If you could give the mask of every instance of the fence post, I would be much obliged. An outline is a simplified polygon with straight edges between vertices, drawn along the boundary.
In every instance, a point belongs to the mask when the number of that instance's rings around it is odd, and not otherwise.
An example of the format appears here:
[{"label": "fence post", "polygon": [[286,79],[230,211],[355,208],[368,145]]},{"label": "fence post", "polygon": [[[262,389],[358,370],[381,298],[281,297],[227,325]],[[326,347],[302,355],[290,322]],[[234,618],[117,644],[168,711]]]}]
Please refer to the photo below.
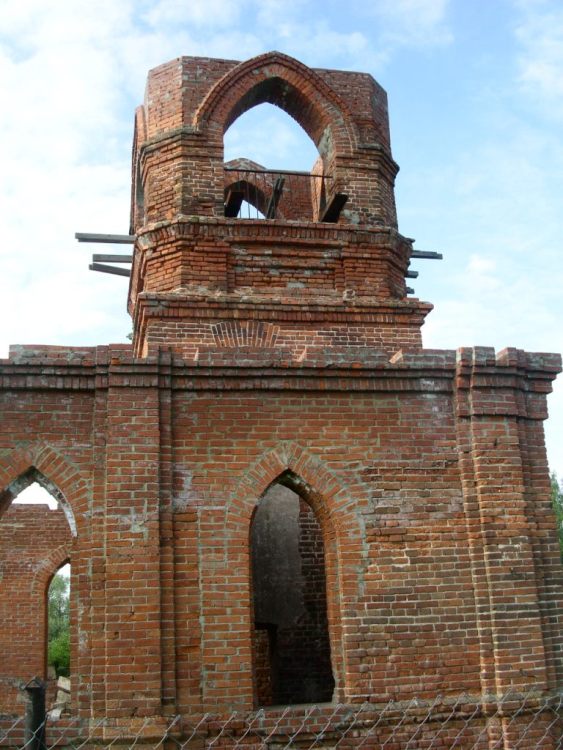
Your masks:
[{"label": "fence post", "polygon": [[37,677],[33,677],[23,688],[27,694],[25,717],[25,744],[26,750],[46,750],[45,733],[46,712],[45,691],[45,683]]}]

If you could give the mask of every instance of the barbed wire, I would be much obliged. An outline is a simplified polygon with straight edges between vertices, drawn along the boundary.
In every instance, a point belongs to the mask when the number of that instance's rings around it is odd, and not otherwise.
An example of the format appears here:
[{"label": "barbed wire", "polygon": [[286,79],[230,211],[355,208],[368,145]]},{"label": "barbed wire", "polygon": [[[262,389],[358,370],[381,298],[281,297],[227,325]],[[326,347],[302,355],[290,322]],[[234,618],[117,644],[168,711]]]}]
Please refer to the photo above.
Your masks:
[{"label": "barbed wire", "polygon": [[563,692],[541,695],[531,690],[524,694],[510,691],[501,696],[437,696],[431,701],[415,698],[408,701],[389,700],[383,704],[328,704],[263,708],[250,712],[233,711],[229,714],[204,713],[200,715],[122,720],[110,718],[85,719],[77,716],[49,717],[32,732],[24,717],[0,716],[0,750],[80,750],[91,748],[139,750],[148,746],[153,750],[168,748],[175,750],[300,750],[429,750],[501,750],[509,746],[513,750],[563,750]]}]

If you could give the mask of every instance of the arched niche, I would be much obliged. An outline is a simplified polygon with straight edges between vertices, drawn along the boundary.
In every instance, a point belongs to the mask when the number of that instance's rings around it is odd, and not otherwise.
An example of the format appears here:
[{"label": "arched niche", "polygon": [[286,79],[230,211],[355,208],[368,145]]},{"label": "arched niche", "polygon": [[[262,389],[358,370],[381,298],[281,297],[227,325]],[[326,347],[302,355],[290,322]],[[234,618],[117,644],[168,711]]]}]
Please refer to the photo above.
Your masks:
[{"label": "arched niche", "polygon": [[256,704],[260,706],[328,702],[332,700],[335,683],[332,667],[327,605],[327,583],[323,531],[313,508],[304,495],[302,481],[288,470],[267,488],[257,504],[251,523],[250,535],[253,624],[253,678]]},{"label": "arched niche", "polygon": [[264,218],[267,214],[269,198],[267,191],[271,193],[271,186],[265,181],[260,181],[256,174],[248,175],[240,173],[235,176],[227,174],[226,176],[232,178],[225,181],[225,205],[230,209],[226,212],[226,216],[233,218],[239,216],[244,219],[245,215],[244,206],[246,204],[254,210],[249,212],[247,218]]},{"label": "arched niche", "polygon": [[[257,702],[252,673],[252,638],[254,623],[252,592],[250,548],[250,531],[257,504],[272,483],[286,483],[311,505],[322,530],[327,588],[327,614],[330,642],[330,653],[335,685],[333,701],[345,701],[347,697],[348,654],[343,624],[343,606],[350,607],[361,595],[365,563],[365,537],[357,506],[357,496],[352,494],[348,482],[343,484],[330,466],[297,442],[287,440],[264,452],[242,472],[236,486],[227,499],[221,521],[221,533],[206,532],[205,540],[210,552],[202,558],[199,581],[202,611],[202,642],[205,655],[204,668],[214,672],[217,682],[204,684],[202,692],[205,705],[231,709],[250,710]],[[225,659],[221,654],[205,648],[208,642],[216,642],[218,632],[223,634],[225,645],[237,655],[235,659]],[[225,606],[237,615],[237,625],[226,625],[224,619]]]},{"label": "arched niche", "polygon": [[[319,175],[304,172],[276,170],[269,170],[250,159],[240,158],[225,163],[225,215],[230,218],[260,218],[309,221],[318,216],[321,200],[325,199],[327,193],[324,189],[325,179]],[[245,206],[255,208],[245,212]]]}]

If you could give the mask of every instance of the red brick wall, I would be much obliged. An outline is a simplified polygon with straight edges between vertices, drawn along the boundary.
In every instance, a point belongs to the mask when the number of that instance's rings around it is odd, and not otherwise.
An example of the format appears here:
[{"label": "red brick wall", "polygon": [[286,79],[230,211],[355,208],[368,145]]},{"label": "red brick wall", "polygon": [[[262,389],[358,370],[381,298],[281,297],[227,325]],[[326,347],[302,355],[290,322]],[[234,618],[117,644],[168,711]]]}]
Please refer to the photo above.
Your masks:
[{"label": "red brick wall", "polygon": [[[76,634],[73,644],[73,690],[76,711],[118,717],[250,708],[254,702],[249,532],[253,509],[268,485],[288,470],[319,521],[324,540],[330,648],[337,700],[354,702],[477,692],[496,685],[553,689],[562,678],[557,582],[561,576],[541,432],[546,390],[559,365],[557,358],[483,349],[454,352],[425,352],[389,359],[336,350],[294,363],[265,361],[258,349],[254,360],[241,359],[234,348],[216,348],[207,361],[191,362],[162,353],[158,359],[133,360],[125,347],[76,351],[19,349],[3,364],[1,470],[3,488],[34,467],[57,486],[72,510],[78,532],[72,549]],[[0,641],[3,656],[11,653],[11,643]]]},{"label": "red brick wall", "polygon": [[284,364],[242,361],[218,348],[215,362],[132,360],[124,348],[83,351],[71,365],[61,350],[20,350],[4,364],[3,420],[2,484],[6,488],[33,465],[57,486],[72,509],[78,532],[72,555],[76,585],[77,639],[73,659],[78,709],[117,716],[158,713],[164,704],[186,713],[205,706],[252,706],[252,683],[249,531],[253,508],[269,483],[289,468],[318,518],[324,537],[331,652],[338,700],[354,700],[476,691],[490,680],[507,685],[555,685],[562,675],[556,585],[560,572],[540,425],[546,388],[558,365],[556,358],[512,353],[495,358],[490,350],[462,350],[456,366],[452,352],[414,354],[389,362],[338,358],[321,363],[306,358],[291,369]]}]

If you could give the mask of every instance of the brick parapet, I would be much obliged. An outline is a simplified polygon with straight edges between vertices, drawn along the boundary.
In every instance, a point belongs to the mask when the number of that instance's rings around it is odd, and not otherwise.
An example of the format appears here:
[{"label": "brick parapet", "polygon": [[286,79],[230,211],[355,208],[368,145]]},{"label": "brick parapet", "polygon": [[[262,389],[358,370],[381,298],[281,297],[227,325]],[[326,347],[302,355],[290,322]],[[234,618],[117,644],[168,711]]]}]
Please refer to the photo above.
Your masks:
[{"label": "brick parapet", "polygon": [[475,357],[468,366],[468,350],[429,350],[388,353],[363,347],[305,347],[299,356],[293,356],[291,351],[273,346],[236,345],[200,348],[194,358],[186,359],[166,346],[149,358],[135,358],[129,345],[90,347],[79,350],[56,347],[17,346],[10,348],[10,357],[0,361],[0,383],[3,390],[36,388],[86,390],[113,387],[158,387],[163,377],[174,386],[189,379],[189,387],[197,388],[211,376],[215,385],[221,388],[244,387],[245,380],[254,388],[258,377],[262,389],[280,388],[280,371],[284,378],[284,388],[348,388],[374,390],[457,391],[456,409],[458,417],[508,415],[542,420],[546,418],[545,397],[551,390],[551,384],[561,369],[561,356],[552,354],[532,353],[511,349],[495,354],[494,349],[474,349]]},{"label": "brick parapet", "polygon": [[[405,298],[405,275],[410,263],[413,242],[403,237],[394,229],[387,227],[358,230],[342,228],[320,223],[292,221],[288,222],[241,219],[215,219],[206,217],[181,215],[173,220],[149,224],[138,233],[129,300],[129,311],[133,312],[136,296],[146,289],[166,291],[189,283],[189,272],[194,263],[204,264],[209,254],[226,253],[231,259],[231,265],[237,263],[235,251],[240,242],[246,247],[267,248],[270,275],[264,278],[262,285],[263,294],[270,287],[287,287],[288,281],[301,282],[300,287],[317,295],[348,289],[359,295],[401,299]],[[215,275],[211,264],[206,276],[194,277],[195,283],[212,288],[225,289],[257,285],[228,279],[226,267],[222,275]],[[337,277],[331,276],[323,286],[311,288],[310,267],[324,258]],[[283,275],[284,266],[301,266],[310,273],[292,279]],[[174,252],[182,254],[178,262],[184,266],[184,276],[174,273]],[[237,262],[252,265],[260,259],[250,254]],[[158,263],[167,276],[161,277],[151,268]],[[282,276],[278,281],[271,271],[276,269]],[[339,264],[344,266],[338,275]],[[198,247],[203,256],[198,258]]]},{"label": "brick parapet", "polygon": [[561,355],[555,354],[529,353],[512,348],[507,348],[496,354],[494,348],[476,347],[472,349],[461,348],[458,352],[458,360],[456,376],[457,400],[457,412],[460,417],[495,415],[511,415],[539,419],[547,419],[547,404],[545,395],[551,391],[551,384],[561,369]]}]

